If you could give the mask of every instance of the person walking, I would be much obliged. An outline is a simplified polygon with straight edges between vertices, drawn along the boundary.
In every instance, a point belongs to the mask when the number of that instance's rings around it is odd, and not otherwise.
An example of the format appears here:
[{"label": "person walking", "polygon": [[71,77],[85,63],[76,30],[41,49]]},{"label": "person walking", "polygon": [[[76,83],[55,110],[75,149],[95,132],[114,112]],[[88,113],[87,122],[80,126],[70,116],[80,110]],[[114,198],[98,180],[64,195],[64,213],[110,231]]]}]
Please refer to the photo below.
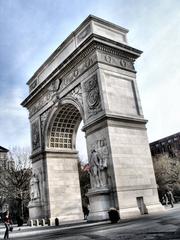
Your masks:
[{"label": "person walking", "polygon": [[167,195],[169,203],[170,204],[171,204],[172,209],[174,206],[174,198],[172,192],[169,190],[168,189]]},{"label": "person walking", "polygon": [[9,239],[9,236],[10,226],[12,223],[11,219],[9,215],[9,211],[6,211],[4,219],[4,224],[6,229],[5,230],[4,239]]},{"label": "person walking", "polygon": [[168,199],[167,194],[164,194],[162,198],[162,203],[167,206],[168,206]]}]

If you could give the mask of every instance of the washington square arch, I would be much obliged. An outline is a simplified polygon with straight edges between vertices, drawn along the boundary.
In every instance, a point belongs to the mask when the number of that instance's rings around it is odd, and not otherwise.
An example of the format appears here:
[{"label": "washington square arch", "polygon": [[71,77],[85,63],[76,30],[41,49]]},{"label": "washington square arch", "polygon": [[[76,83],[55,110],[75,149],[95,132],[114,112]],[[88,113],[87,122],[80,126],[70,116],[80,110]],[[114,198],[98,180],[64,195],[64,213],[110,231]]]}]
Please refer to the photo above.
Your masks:
[{"label": "washington square arch", "polygon": [[129,46],[127,42],[127,36],[128,30],[99,18],[89,15],[75,31],[71,33],[36,72],[28,82],[30,94],[21,104],[28,109],[31,127],[32,145],[32,159],[33,175],[31,181],[31,200],[29,204],[30,219],[50,219],[54,221],[55,217],[62,221],[83,219],[79,179],[77,163],[78,159],[78,152],[75,147],[77,130],[81,121],[83,121],[83,130],[85,134],[90,172],[91,187],[87,193],[90,203],[90,211],[89,220],[103,220],[108,218],[108,209],[114,207],[119,210],[120,218],[126,218],[146,213],[163,210],[158,198],[157,189],[146,131],[146,121],[143,116],[141,105],[136,82],[136,72],[134,66],[135,61],[143,52]]}]

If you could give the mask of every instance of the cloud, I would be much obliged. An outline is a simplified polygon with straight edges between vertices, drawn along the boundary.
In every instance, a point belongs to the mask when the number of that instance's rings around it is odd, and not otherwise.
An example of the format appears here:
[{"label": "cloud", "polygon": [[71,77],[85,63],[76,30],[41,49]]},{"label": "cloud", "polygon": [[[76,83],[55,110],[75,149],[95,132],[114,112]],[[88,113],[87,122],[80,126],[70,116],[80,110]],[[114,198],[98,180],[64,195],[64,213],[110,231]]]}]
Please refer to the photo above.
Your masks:
[{"label": "cloud", "polygon": [[21,144],[30,144],[28,112],[19,105],[28,94],[28,87],[25,85],[28,80],[38,68],[47,58],[60,44],[90,13],[115,23],[130,30],[128,34],[129,44],[144,51],[143,55],[136,61],[137,78],[144,114],[149,121],[147,125],[149,138],[152,141],[157,139],[179,131],[179,111],[177,105],[179,102],[179,75],[180,35],[179,27],[180,23],[180,0],[174,0],[170,1],[166,0],[153,0],[149,1],[143,0],[138,1],[130,0],[125,1],[123,0],[97,0],[85,1],[75,0],[71,1],[57,0],[35,0],[29,1],[15,0],[1,0],[0,17],[0,33],[1,35],[0,48],[0,129],[1,133],[0,138],[0,144],[5,146]]}]

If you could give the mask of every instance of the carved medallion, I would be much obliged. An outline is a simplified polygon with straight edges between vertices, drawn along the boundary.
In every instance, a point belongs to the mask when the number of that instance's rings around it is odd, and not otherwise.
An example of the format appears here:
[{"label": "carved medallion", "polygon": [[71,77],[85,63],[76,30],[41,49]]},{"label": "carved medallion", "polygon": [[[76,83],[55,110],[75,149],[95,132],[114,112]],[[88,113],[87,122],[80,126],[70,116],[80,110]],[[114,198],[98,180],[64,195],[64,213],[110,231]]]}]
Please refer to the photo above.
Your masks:
[{"label": "carved medallion", "polygon": [[84,83],[84,88],[86,95],[86,103],[88,115],[88,119],[91,116],[96,114],[102,110],[101,103],[100,95],[99,90],[98,84],[97,75],[94,75],[88,80]]},{"label": "carved medallion", "polygon": [[105,55],[105,61],[109,63],[111,63],[111,56],[107,55]]}]

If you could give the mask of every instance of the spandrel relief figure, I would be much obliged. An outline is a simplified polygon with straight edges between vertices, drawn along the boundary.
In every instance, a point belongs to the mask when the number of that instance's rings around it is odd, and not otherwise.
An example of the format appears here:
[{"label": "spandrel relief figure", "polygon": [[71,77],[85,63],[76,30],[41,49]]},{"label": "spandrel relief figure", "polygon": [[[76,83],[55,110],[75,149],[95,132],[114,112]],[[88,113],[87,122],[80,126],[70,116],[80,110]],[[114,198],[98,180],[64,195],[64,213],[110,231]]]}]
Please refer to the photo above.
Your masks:
[{"label": "spandrel relief figure", "polygon": [[35,174],[33,174],[33,175],[30,182],[30,193],[31,201],[35,200],[40,199],[40,193],[39,180],[38,176]]},{"label": "spandrel relief figure", "polygon": [[109,156],[107,145],[105,139],[101,140],[97,140],[96,145],[91,150],[90,160],[89,161],[91,178],[92,188],[95,188],[107,186],[107,170],[108,154]]}]

